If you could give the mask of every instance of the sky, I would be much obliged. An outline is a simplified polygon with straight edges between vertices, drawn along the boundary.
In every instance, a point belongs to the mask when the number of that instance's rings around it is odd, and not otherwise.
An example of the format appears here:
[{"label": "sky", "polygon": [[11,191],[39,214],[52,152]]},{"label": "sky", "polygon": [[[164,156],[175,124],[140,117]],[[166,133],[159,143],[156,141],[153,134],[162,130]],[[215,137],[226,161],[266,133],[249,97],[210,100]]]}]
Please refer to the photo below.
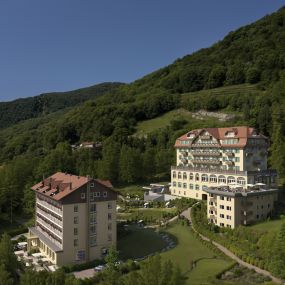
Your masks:
[{"label": "sky", "polygon": [[242,26],[253,22],[260,18],[277,10],[285,4],[285,0],[142,0],[24,0],[1,0],[0,5],[0,101],[7,101],[22,97],[34,96],[42,93],[56,91],[65,91],[88,86],[107,81],[126,82],[131,82],[147,74],[171,63],[178,58],[210,45],[221,39],[228,33]]}]

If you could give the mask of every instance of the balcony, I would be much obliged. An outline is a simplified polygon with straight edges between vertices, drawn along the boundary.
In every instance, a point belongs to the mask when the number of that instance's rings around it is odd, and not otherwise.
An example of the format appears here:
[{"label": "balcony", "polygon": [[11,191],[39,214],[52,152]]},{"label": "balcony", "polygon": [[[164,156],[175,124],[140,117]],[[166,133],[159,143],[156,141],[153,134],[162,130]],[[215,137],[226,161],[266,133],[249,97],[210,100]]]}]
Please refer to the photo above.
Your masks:
[{"label": "balcony", "polygon": [[209,201],[212,202],[216,203],[217,199],[217,197],[209,197]]},{"label": "balcony", "polygon": [[253,213],[253,211],[241,211],[241,214],[244,216],[251,216]]},{"label": "balcony", "polygon": [[231,152],[226,152],[225,154],[229,157],[234,157],[235,155],[235,153]]},{"label": "balcony", "polygon": [[232,165],[236,164],[232,161],[228,161],[230,160],[226,161],[225,160],[225,164],[230,165]]},{"label": "balcony", "polygon": [[221,162],[218,160],[208,160],[204,159],[202,160],[198,159],[194,159],[192,162],[195,164],[205,164],[216,165],[220,165]]},{"label": "balcony", "polygon": [[202,140],[210,140],[211,138],[211,136],[209,135],[201,135],[199,138]]},{"label": "balcony", "polygon": [[187,164],[188,162],[188,160],[184,158],[182,160],[181,158],[181,162],[184,164]]},{"label": "balcony", "polygon": [[[216,207],[212,205],[209,207],[210,210],[215,212],[216,210]],[[217,213],[215,213],[215,214],[216,214]]]},{"label": "balcony", "polygon": [[38,208],[37,208],[36,212],[40,214],[42,216],[50,221],[56,225],[62,228],[63,224],[62,221],[61,221],[58,219],[54,217],[48,213]]},{"label": "balcony", "polygon": [[36,203],[41,206],[45,208],[50,211],[51,211],[56,214],[60,216],[61,218],[62,214],[62,210],[42,200],[38,199],[37,199]]},{"label": "balcony", "polygon": [[206,151],[202,152],[198,151],[192,151],[192,155],[195,156],[213,156],[218,157],[222,154],[219,152],[210,152]]},{"label": "balcony", "polygon": [[181,153],[183,156],[187,156],[188,154],[189,153],[185,151],[181,151]]},{"label": "balcony", "polygon": [[[221,174],[230,175],[228,174],[243,176],[247,176],[248,172],[247,171],[231,170],[220,169],[218,165],[217,168],[212,169],[208,168],[202,168],[190,166],[171,166],[171,170],[174,171],[188,171],[197,172],[208,173]],[[255,171],[252,171],[250,172],[253,176],[256,172],[256,174],[261,173],[265,172],[264,171],[259,172]],[[267,172],[269,174],[268,170],[266,170],[266,174]],[[276,174],[276,171],[275,172]]]},{"label": "balcony", "polygon": [[193,148],[198,147],[204,147],[208,148],[215,147],[219,148],[220,146],[219,144],[205,143],[195,143],[197,144],[192,144],[191,148],[192,146]]}]

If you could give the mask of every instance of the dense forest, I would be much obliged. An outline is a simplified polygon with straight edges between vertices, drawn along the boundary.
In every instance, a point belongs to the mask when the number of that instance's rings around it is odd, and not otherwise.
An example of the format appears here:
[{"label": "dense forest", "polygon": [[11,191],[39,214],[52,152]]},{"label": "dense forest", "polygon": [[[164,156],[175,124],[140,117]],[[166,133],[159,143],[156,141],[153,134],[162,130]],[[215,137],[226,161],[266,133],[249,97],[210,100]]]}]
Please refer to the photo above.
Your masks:
[{"label": "dense forest", "polygon": [[73,107],[88,100],[96,98],[108,92],[110,92],[116,88],[122,85],[122,83],[102,83],[96,85],[67,92],[56,92],[43,94],[33,97],[19,99],[9,102],[0,102],[0,129],[7,127],[16,123],[20,121],[45,115],[61,110],[71,107]]},{"label": "dense forest", "polygon": [[[202,122],[195,125],[188,125],[184,120],[172,121],[169,126],[142,137],[134,135],[138,122],[154,118],[174,109],[183,107],[191,111],[202,109],[219,111],[224,110],[241,113],[241,117],[234,121],[216,123],[212,122],[208,127],[245,124],[255,127],[261,132],[269,136],[271,140],[270,155],[270,165],[278,170],[281,183],[285,175],[285,123],[284,119],[285,107],[285,61],[285,9],[283,8],[277,12],[227,35],[224,39],[210,47],[179,59],[170,65],[129,84],[118,86],[108,91],[108,85],[104,90],[105,94],[76,106],[63,113],[55,112],[60,103],[51,104],[48,116],[43,114],[43,109],[39,108],[41,115],[32,116],[33,112],[28,107],[17,120],[28,119],[0,130],[0,215],[6,215],[10,210],[11,205],[16,212],[21,213],[24,209],[28,214],[33,212],[33,196],[29,188],[36,181],[59,170],[78,174],[110,179],[114,185],[144,181],[168,179],[170,166],[174,161],[173,145],[176,138],[190,129],[203,126]],[[216,96],[212,95],[193,95],[194,91],[244,83],[255,84],[259,92]],[[103,145],[102,149],[72,151],[71,144],[76,144],[85,141],[100,141]],[[6,114],[6,121],[0,120],[0,125],[7,126],[12,122]],[[63,102],[68,102],[69,94],[65,94],[62,98]],[[80,92],[74,91],[74,97],[81,97]],[[88,89],[85,96],[93,96]],[[68,104],[62,103],[66,108]]]}]

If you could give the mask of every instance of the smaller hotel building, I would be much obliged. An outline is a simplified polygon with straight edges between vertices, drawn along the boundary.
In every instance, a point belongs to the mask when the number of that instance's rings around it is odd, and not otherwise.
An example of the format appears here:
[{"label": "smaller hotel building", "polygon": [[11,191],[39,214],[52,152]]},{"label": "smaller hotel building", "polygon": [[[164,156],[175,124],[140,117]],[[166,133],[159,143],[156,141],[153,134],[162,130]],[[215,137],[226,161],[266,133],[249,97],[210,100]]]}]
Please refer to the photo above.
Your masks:
[{"label": "smaller hotel building", "polygon": [[[227,197],[227,202],[235,200],[242,204],[243,199],[238,198],[239,196],[248,198],[255,196],[261,199],[270,199],[270,205],[268,209],[272,210],[273,204],[272,200],[277,199],[275,193],[272,197],[263,191],[256,192],[241,192],[233,196],[234,191],[228,192],[224,189],[247,189],[257,184],[262,185],[264,189],[275,188],[277,181],[277,173],[275,170],[267,169],[267,150],[269,146],[268,138],[263,135],[257,133],[256,129],[245,126],[240,127],[212,128],[196,129],[188,132],[177,139],[175,144],[177,165],[171,167],[171,185],[170,190],[172,195],[201,200],[209,200],[209,195],[213,193],[212,201],[220,193],[222,198]],[[227,216],[227,214],[221,213],[215,218],[209,218],[210,221],[217,221],[216,225],[234,227],[239,224],[249,224],[249,219],[245,220],[240,218],[231,219],[232,222],[228,223],[218,221],[220,216]],[[269,213],[255,214],[255,219],[265,218]],[[221,205],[230,209],[234,209],[233,205]],[[216,188],[216,194],[208,191]],[[258,198],[251,203],[257,203]],[[236,216],[236,213],[232,213],[231,216]],[[245,209],[242,207],[237,211]],[[222,194],[227,192],[227,196]]]},{"label": "smaller hotel building", "polygon": [[87,262],[94,259],[101,259],[111,245],[116,246],[116,205],[117,193],[113,190],[110,182],[58,172],[35,185],[32,188],[36,196],[36,218],[35,227],[29,228],[28,239],[28,251],[35,247],[52,263],[61,266],[61,265]]}]

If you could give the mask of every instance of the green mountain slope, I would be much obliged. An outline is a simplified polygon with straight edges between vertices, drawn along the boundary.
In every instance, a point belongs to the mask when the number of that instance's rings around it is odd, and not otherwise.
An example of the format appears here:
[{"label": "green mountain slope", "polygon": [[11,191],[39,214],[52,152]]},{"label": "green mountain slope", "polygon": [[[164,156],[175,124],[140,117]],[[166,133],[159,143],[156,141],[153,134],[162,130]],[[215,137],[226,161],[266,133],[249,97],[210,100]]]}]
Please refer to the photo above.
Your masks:
[{"label": "green mountain slope", "polygon": [[80,89],[67,92],[57,92],[42,94],[38,96],[20,99],[15,100],[10,102],[0,102],[0,128],[4,128],[23,120],[33,118],[51,113],[60,110],[77,105],[83,102],[105,94],[107,92],[111,92],[115,88],[122,85],[122,83],[104,83]]}]

